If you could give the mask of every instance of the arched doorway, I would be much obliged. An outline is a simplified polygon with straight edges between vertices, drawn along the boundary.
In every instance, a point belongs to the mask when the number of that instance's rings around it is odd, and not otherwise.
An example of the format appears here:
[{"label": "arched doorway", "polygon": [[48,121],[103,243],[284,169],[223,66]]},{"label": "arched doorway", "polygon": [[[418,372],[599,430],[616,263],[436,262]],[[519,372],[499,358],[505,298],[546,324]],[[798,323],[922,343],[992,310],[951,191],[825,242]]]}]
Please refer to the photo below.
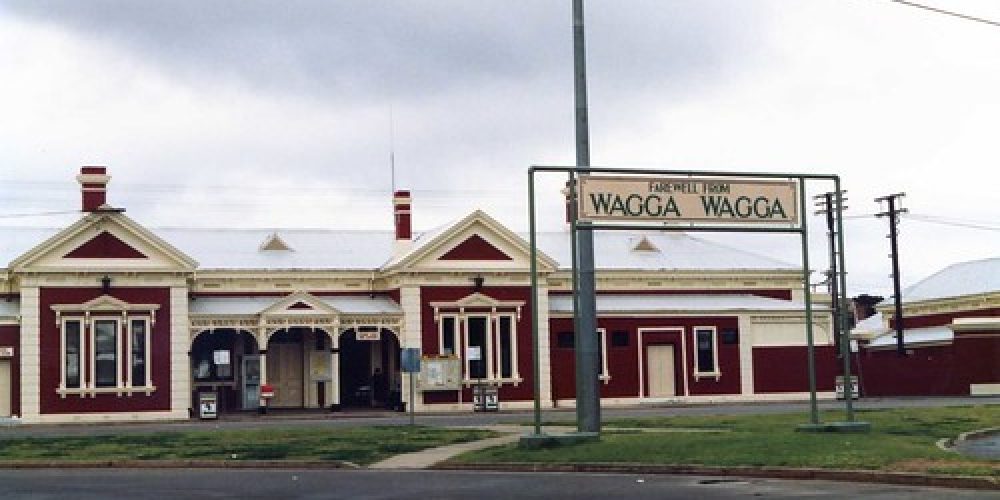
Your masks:
[{"label": "arched doorway", "polygon": [[374,327],[361,327],[344,331],[339,337],[339,379],[341,405],[346,408],[380,408],[395,409],[400,407],[400,393],[401,377],[399,364],[400,350],[398,338],[392,330]]},{"label": "arched doorway", "polygon": [[216,329],[199,332],[193,340],[190,353],[190,371],[192,379],[192,408],[196,407],[195,403],[198,392],[214,392],[218,394],[218,411],[227,412],[256,409],[258,405],[260,377],[259,366],[258,345],[255,337],[247,331],[228,329]]},{"label": "arched doorway", "polygon": [[275,408],[323,408],[333,405],[333,357],[332,339],[325,330],[311,327],[290,327],[272,332],[268,338],[266,353],[266,382],[274,388],[274,396],[268,404]]}]

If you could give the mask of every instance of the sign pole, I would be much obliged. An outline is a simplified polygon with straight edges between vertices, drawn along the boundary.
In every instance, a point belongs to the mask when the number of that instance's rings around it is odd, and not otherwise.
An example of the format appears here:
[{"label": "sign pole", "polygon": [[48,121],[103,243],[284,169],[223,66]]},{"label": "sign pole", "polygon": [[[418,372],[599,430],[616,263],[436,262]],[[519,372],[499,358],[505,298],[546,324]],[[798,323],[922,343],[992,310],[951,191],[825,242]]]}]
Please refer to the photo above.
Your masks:
[{"label": "sign pole", "polygon": [[415,383],[414,378],[414,374],[410,373],[408,376],[409,382],[410,417],[410,425],[413,426],[415,425],[414,400],[414,389]]},{"label": "sign pole", "polygon": [[[576,393],[578,424],[578,431],[582,433],[599,433],[601,428],[599,387],[598,380],[599,365],[597,344],[596,291],[594,264],[593,229],[583,227],[577,235],[578,252],[577,256],[579,268],[575,277],[578,282],[578,310],[574,313],[579,315],[576,333]],[[586,68],[584,28],[583,0],[573,0],[574,78],[575,100],[576,158],[578,167],[586,170],[590,166],[589,149],[589,124],[587,104]]]},{"label": "sign pole", "polygon": [[810,396],[810,421],[812,425],[819,425],[819,419],[816,389],[815,358],[812,302],[811,297],[809,259],[807,213],[805,184],[803,179],[799,179],[799,197],[801,220],[802,266],[806,322],[808,379]]},{"label": "sign pole", "polygon": [[529,196],[530,266],[531,296],[532,353],[533,363],[533,386],[534,400],[533,404],[534,416],[534,432],[536,436],[541,434],[541,419],[540,402],[541,392],[540,369],[539,324],[537,258],[537,252],[534,183],[534,170],[529,170]]}]

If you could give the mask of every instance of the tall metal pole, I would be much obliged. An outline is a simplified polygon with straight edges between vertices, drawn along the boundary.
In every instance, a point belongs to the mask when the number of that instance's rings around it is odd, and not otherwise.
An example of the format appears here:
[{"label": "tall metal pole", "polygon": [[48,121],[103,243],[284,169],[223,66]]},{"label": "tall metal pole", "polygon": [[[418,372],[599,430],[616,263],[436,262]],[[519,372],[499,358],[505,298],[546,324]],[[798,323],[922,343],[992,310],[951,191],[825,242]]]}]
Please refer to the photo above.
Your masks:
[{"label": "tall metal pole", "polygon": [[807,354],[807,364],[810,399],[810,422],[814,425],[819,425],[819,417],[816,391],[815,358],[813,323],[813,317],[810,282],[807,213],[805,184],[803,179],[799,179],[800,201],[800,212],[802,219],[801,235],[802,253],[802,266],[806,320]]},{"label": "tall metal pole", "polygon": [[[576,281],[579,294],[578,299],[579,310],[575,311],[579,318],[576,336],[576,395],[579,432],[600,433],[599,361],[597,345],[598,337],[596,321],[596,312],[593,233],[591,229],[584,227],[578,233],[578,261]],[[576,163],[578,167],[589,167],[589,131],[587,105],[583,0],[573,0],[574,75],[576,139]]]},{"label": "tall metal pole", "polygon": [[834,180],[835,186],[834,193],[836,204],[836,221],[837,243],[839,264],[838,268],[840,274],[839,279],[842,296],[838,310],[839,314],[840,329],[842,337],[843,369],[845,380],[844,392],[847,422],[854,422],[853,397],[853,391],[851,381],[850,338],[847,320],[847,297],[846,270],[844,242],[843,216],[844,204],[840,182],[840,178],[836,176]]},{"label": "tall metal pole", "polygon": [[539,310],[537,268],[537,247],[534,186],[534,174],[532,170],[529,174],[529,203],[530,259],[531,301],[532,342],[534,405],[534,435],[541,435],[541,416],[540,403],[541,393],[540,370],[539,323]]}]

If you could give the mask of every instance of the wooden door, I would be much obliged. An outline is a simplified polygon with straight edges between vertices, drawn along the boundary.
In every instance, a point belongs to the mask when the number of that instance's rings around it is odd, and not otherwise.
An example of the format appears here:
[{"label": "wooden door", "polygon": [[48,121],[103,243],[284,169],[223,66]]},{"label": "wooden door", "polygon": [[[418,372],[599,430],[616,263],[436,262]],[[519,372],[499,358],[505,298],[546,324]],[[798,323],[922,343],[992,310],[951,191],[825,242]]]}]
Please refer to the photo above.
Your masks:
[{"label": "wooden door", "polygon": [[649,345],[647,349],[647,360],[646,367],[649,392],[648,397],[655,398],[672,397],[676,395],[674,364],[674,349],[672,345]]},{"label": "wooden door", "polygon": [[300,408],[304,406],[303,391],[303,363],[302,345],[297,343],[273,343],[268,347],[267,358],[267,373],[268,381],[274,388],[275,394],[270,406],[288,408]]},{"label": "wooden door", "polygon": [[11,417],[11,380],[10,359],[2,359],[0,362],[0,417]]}]

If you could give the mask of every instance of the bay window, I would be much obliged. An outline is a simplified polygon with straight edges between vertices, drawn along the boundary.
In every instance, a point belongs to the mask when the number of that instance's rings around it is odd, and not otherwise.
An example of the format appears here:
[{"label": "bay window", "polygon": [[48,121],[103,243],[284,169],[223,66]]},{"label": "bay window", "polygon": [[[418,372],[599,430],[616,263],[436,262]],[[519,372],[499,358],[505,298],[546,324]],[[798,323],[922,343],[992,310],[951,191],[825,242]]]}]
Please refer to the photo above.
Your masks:
[{"label": "bay window", "polygon": [[64,397],[68,395],[91,396],[100,393],[115,393],[119,396],[145,392],[149,396],[155,389],[151,374],[151,352],[152,328],[155,322],[155,312],[160,306],[153,304],[139,305],[129,304],[108,296],[103,296],[83,304],[61,304],[51,306],[56,313],[60,354],[58,394]]}]

